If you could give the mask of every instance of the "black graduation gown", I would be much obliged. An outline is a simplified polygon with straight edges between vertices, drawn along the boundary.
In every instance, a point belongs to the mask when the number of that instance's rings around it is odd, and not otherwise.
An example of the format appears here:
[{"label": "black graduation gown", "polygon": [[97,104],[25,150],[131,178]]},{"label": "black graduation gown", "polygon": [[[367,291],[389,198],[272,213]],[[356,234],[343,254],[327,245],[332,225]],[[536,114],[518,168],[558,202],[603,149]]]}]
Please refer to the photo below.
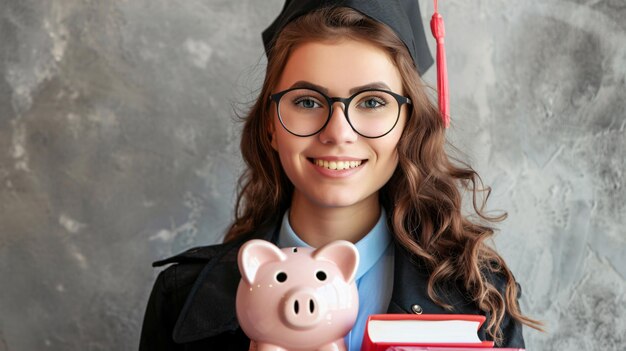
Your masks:
[{"label": "black graduation gown", "polygon": [[[276,242],[278,228],[273,232],[256,234],[230,243],[194,248],[176,256],[153,263],[155,267],[172,264],[158,275],[151,293],[144,317],[139,350],[143,351],[180,350],[248,350],[250,341],[241,330],[237,321],[235,307],[235,299],[240,276],[237,265],[237,255],[240,246],[249,239],[258,238]],[[394,285],[387,313],[413,313],[421,308],[423,314],[486,314],[466,298],[460,289],[452,288],[445,292],[446,301],[454,307],[452,311],[446,311],[429,299],[427,292],[428,273],[411,256],[405,249],[396,244],[394,266]],[[499,347],[524,348],[524,343],[521,324],[506,314],[501,326],[505,340]],[[493,275],[488,277],[500,292],[504,292],[505,282],[504,277]],[[484,328],[485,322],[478,332],[480,340],[489,340]]]}]

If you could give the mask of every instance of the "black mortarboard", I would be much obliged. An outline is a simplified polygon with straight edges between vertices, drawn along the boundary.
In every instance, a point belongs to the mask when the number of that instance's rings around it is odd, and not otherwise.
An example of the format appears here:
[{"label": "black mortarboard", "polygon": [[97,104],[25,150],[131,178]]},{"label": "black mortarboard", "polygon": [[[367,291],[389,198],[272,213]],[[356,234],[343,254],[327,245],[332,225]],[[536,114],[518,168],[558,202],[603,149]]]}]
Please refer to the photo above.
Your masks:
[{"label": "black mortarboard", "polygon": [[278,33],[289,23],[296,18],[321,8],[328,7],[348,7],[358,11],[367,16],[390,27],[406,45],[413,59],[418,72],[422,74],[434,63],[428,47],[426,39],[419,7],[417,0],[287,0],[280,14],[270,26],[262,33],[266,54],[268,54]]}]

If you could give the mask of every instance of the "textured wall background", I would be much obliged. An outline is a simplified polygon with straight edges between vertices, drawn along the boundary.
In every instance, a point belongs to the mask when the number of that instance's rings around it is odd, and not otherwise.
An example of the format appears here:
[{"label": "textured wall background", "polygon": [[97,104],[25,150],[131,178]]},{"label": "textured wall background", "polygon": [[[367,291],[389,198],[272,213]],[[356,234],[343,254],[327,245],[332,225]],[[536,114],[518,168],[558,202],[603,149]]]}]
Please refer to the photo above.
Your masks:
[{"label": "textured wall background", "polygon": [[[218,242],[231,218],[234,183],[239,171],[238,129],[233,108],[241,111],[254,96],[265,71],[260,33],[279,12],[283,1],[56,0],[0,0],[0,350],[136,350],[145,305],[155,274],[149,262],[190,247]],[[466,153],[494,192],[490,208],[507,210],[510,215],[494,243],[507,260],[524,288],[523,310],[547,323],[548,334],[525,330],[528,350],[580,349],[591,350],[624,350],[626,346],[626,258],[626,155],[626,0],[585,1],[449,1],[440,3],[446,22],[453,119],[450,140]],[[424,14],[432,13],[432,3],[422,1]],[[433,69],[425,77],[435,82]]]}]

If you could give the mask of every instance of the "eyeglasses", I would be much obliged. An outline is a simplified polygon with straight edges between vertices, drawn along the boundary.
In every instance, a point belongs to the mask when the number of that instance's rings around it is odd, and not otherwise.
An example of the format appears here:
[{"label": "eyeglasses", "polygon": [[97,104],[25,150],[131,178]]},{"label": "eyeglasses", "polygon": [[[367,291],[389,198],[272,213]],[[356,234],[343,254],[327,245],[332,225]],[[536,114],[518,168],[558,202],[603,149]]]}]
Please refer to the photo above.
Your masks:
[{"label": "eyeglasses", "polygon": [[289,133],[301,137],[307,137],[317,134],[328,124],[333,112],[333,106],[335,102],[341,102],[344,106],[344,115],[352,129],[358,134],[367,138],[379,138],[389,133],[395,126],[399,119],[400,111],[402,104],[412,104],[410,99],[387,90],[371,89],[360,91],[347,98],[331,97],[314,89],[306,88],[292,88],[277,93],[270,96],[270,100],[276,103],[278,116],[282,125]]}]

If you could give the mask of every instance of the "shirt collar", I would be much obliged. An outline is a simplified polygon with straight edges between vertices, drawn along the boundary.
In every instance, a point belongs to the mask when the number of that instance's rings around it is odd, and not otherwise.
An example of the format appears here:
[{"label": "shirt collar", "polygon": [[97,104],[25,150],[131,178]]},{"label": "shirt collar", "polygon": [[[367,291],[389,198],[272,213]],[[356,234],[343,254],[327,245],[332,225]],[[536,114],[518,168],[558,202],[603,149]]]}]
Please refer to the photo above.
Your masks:
[{"label": "shirt collar", "polygon": [[[360,261],[356,276],[356,280],[362,277],[367,271],[369,271],[384,253],[392,238],[386,222],[386,213],[383,207],[381,207],[381,214],[375,226],[359,241],[355,245],[359,253]],[[289,211],[286,211],[283,217],[279,233],[278,242],[278,246],[282,248],[287,247],[311,247],[296,234],[289,223]]]}]

